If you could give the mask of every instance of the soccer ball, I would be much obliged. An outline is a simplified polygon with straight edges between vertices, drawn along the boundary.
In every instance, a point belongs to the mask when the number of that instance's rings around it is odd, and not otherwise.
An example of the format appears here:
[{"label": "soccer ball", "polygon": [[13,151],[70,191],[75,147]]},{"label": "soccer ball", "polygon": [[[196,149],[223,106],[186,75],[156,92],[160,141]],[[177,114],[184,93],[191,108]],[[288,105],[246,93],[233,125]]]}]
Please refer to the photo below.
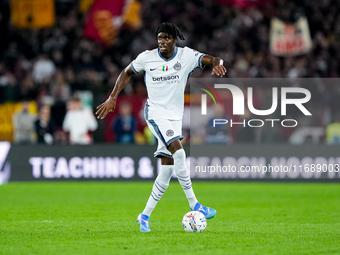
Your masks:
[{"label": "soccer ball", "polygon": [[183,229],[187,232],[203,232],[205,229],[207,225],[207,222],[205,216],[201,212],[197,211],[190,211],[184,215],[182,222]]}]

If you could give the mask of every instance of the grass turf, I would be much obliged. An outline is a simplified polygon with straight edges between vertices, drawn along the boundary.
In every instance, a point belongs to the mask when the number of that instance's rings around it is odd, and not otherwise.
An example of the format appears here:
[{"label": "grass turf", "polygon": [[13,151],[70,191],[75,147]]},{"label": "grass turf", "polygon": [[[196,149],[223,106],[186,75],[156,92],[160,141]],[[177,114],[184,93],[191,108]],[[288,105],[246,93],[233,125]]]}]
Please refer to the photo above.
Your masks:
[{"label": "grass turf", "polygon": [[311,184],[240,183],[194,183],[195,194],[203,204],[213,207],[217,210],[216,218],[208,220],[207,229],[202,233],[187,233],[182,230],[181,219],[189,209],[184,194],[178,182],[172,182],[167,191],[152,214],[150,222],[151,233],[140,233],[135,220],[144,207],[151,191],[152,183],[12,183],[0,187],[0,254],[139,254],[340,254],[340,186],[336,184]]}]

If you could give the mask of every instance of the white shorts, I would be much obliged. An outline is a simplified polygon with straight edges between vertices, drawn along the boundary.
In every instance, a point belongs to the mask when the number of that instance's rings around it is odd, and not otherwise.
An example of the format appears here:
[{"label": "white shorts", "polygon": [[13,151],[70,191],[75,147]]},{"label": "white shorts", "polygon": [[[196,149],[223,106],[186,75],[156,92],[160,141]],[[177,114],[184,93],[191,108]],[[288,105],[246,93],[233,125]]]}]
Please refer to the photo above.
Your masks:
[{"label": "white shorts", "polygon": [[167,150],[167,148],[171,142],[177,139],[181,140],[183,139],[182,132],[182,120],[154,119],[156,120],[148,119],[146,121],[147,123],[149,128],[158,140],[158,145],[157,150],[154,154],[154,157],[158,157],[162,156],[170,158],[172,158],[172,156],[171,152]]}]

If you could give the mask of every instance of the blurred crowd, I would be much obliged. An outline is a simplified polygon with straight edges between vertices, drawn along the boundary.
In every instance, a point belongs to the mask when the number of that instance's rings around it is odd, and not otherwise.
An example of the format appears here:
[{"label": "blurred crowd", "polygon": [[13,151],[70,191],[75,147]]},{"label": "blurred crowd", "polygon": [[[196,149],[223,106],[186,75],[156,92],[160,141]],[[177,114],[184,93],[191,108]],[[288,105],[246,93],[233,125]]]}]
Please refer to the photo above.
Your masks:
[{"label": "blurred crowd", "polygon": [[[153,143],[142,117],[143,107],[147,94],[142,75],[135,75],[124,89],[116,112],[105,121],[92,120],[93,115],[89,109],[80,105],[85,103],[81,96],[83,92],[90,91],[93,108],[103,102],[112,89],[121,70],[133,60],[140,52],[157,47],[153,32],[160,22],[169,21],[177,24],[186,38],[185,42],[179,41],[178,46],[188,46],[202,52],[222,58],[228,71],[228,77],[237,78],[338,78],[340,74],[340,0],[304,1],[276,1],[257,8],[242,9],[236,6],[223,6],[208,0],[172,1],[154,0],[152,1],[141,1],[143,25],[137,32],[122,28],[115,44],[109,48],[83,37],[82,32],[86,15],[79,12],[73,1],[56,1],[57,18],[54,27],[43,29],[18,29],[4,23],[6,7],[3,3],[0,31],[4,36],[0,45],[0,103],[13,102],[23,102],[23,112],[27,109],[26,102],[34,100],[39,110],[39,118],[33,117],[31,128],[35,132],[34,139],[29,142],[60,143],[90,143],[94,137],[94,142]],[[269,30],[271,18],[277,17],[286,22],[295,22],[301,16],[307,16],[313,44],[311,52],[297,57],[275,57],[269,51]],[[336,120],[339,112],[337,102],[340,95],[339,86],[321,86],[315,86],[313,93],[320,96],[312,106],[319,115],[312,123],[304,123],[304,126],[325,128]],[[90,120],[82,138],[72,136],[72,123],[75,119],[70,112],[83,111],[83,116],[90,116]],[[250,132],[223,129],[227,142],[265,142],[264,138],[248,137]],[[269,94],[265,91],[258,91],[259,109],[267,106],[266,98]],[[196,70],[191,77],[200,78],[209,78],[211,70],[207,68],[203,70]],[[279,131],[275,137],[267,142],[289,142],[289,136],[279,137]],[[213,142],[215,138],[208,131],[201,140]],[[13,118],[14,127],[18,127],[20,117],[18,113]],[[318,142],[326,142],[324,131]],[[29,122],[30,117],[21,116],[25,124]],[[211,124],[207,119],[207,131]],[[226,114],[217,109],[217,114]],[[15,131],[14,139],[19,135]],[[237,135],[242,132],[246,135]]]}]

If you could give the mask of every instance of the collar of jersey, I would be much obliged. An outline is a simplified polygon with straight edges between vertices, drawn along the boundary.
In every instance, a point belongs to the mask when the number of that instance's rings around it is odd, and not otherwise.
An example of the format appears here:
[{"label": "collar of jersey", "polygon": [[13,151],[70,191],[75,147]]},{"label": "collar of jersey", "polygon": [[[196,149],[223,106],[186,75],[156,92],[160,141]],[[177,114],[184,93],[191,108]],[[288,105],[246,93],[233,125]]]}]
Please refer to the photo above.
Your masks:
[{"label": "collar of jersey", "polygon": [[178,49],[176,45],[175,47],[175,51],[171,58],[167,59],[162,56],[160,52],[160,50],[158,47],[158,53],[161,58],[165,61],[169,61],[173,59],[173,57],[174,59],[177,54]]}]

